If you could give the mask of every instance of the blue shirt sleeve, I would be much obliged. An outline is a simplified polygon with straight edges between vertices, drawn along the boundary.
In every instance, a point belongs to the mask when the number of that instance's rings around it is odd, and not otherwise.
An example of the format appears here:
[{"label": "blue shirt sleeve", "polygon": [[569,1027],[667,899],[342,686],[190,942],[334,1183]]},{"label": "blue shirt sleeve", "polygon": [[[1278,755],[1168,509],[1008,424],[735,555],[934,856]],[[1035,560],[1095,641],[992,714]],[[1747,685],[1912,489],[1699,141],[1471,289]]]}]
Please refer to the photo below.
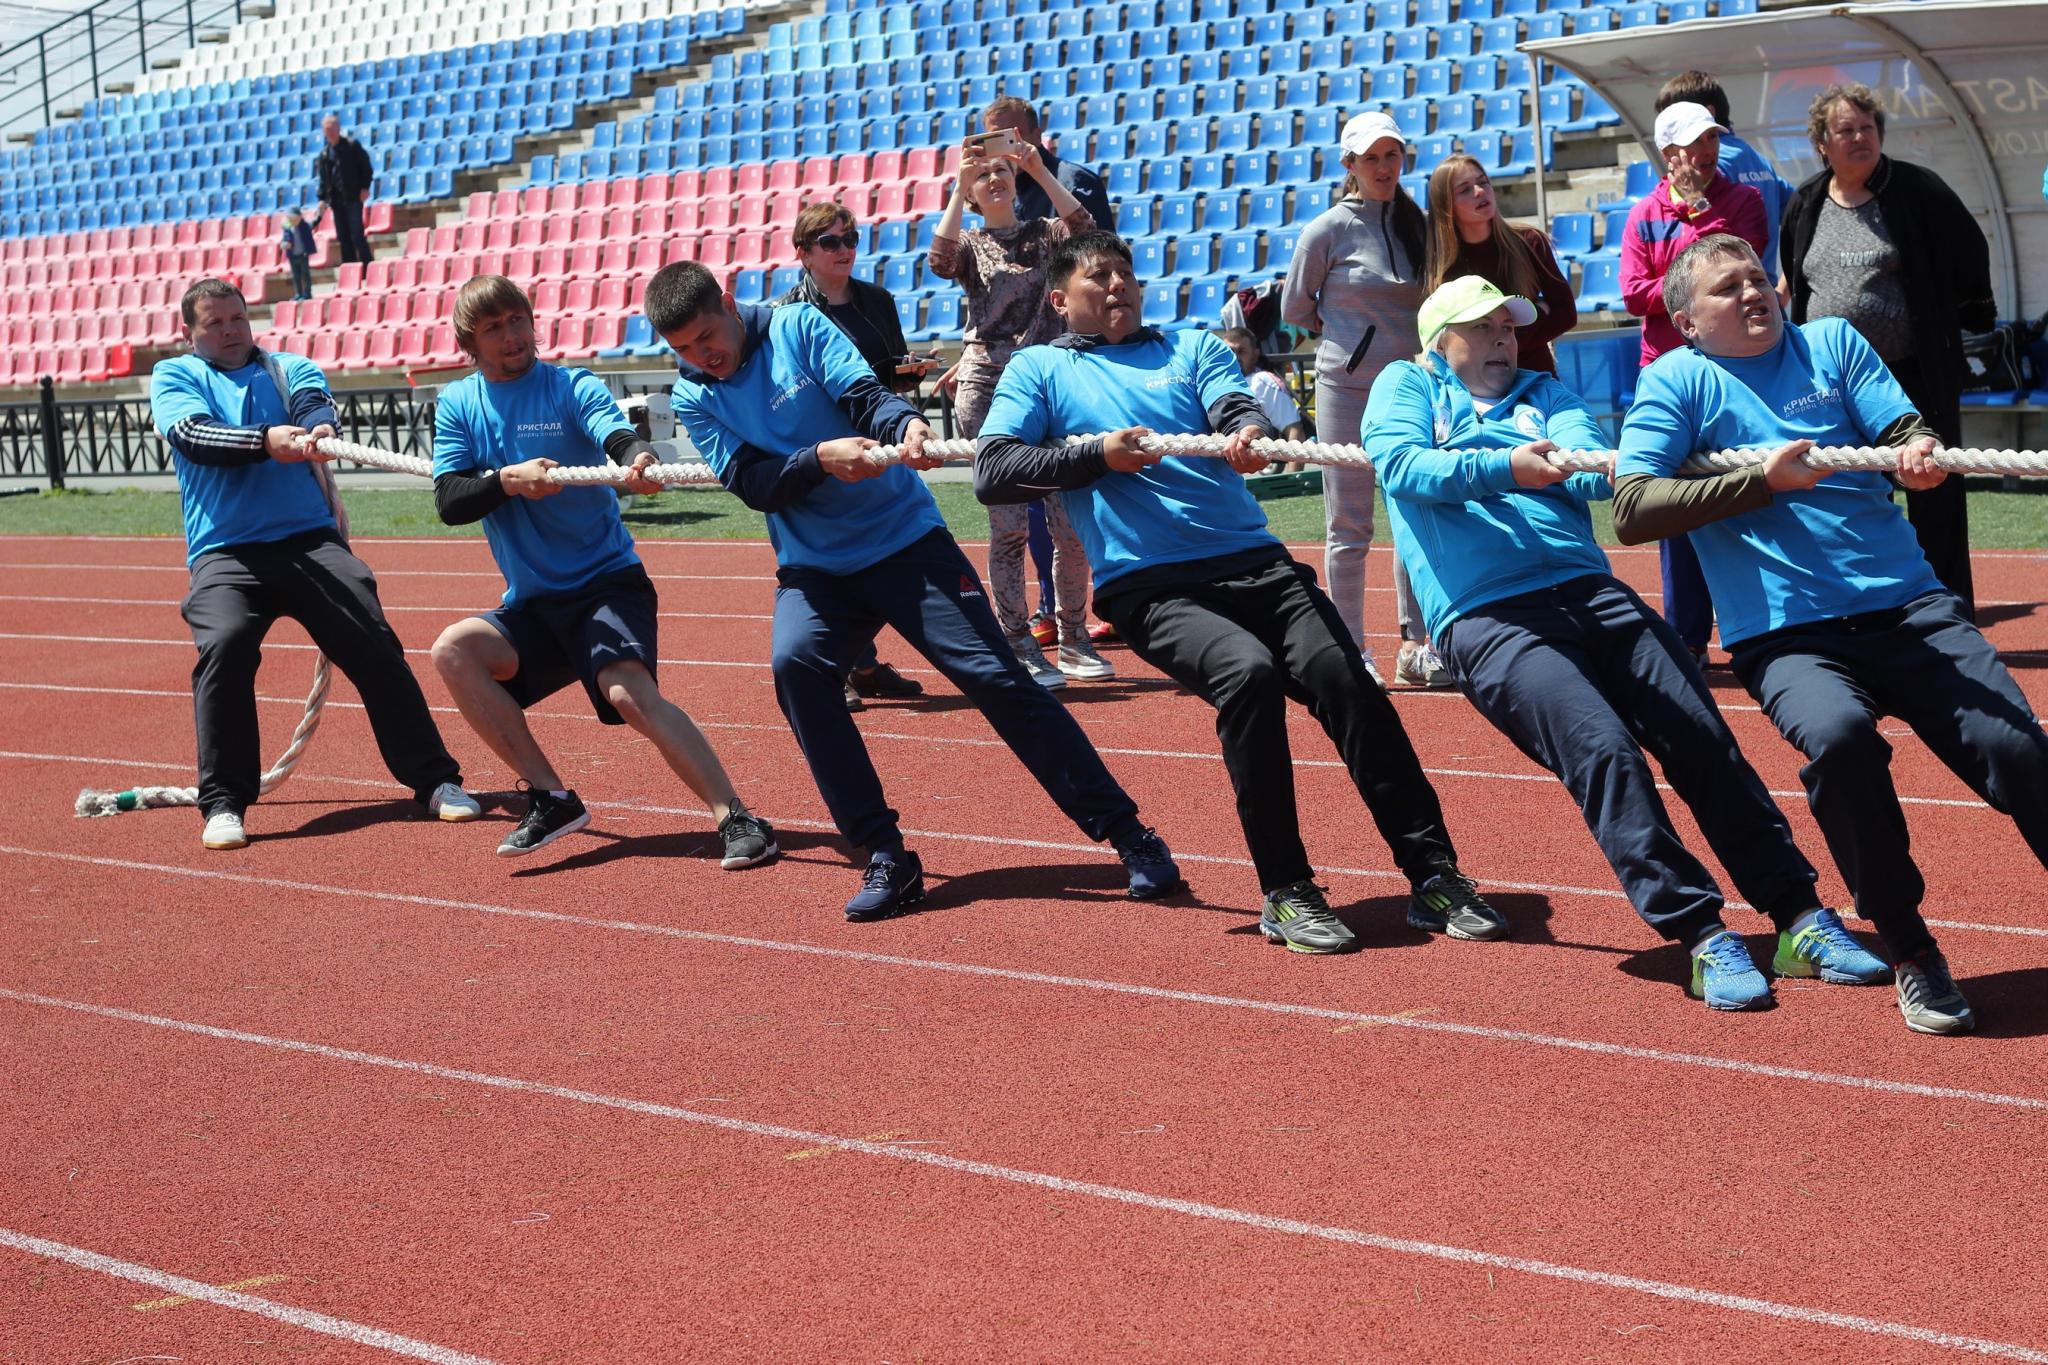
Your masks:
[{"label": "blue shirt sleeve", "polygon": [[[1567,386],[1556,380],[1548,380],[1537,389],[1546,412],[1545,437],[1561,450],[1600,450],[1609,448],[1608,439],[1581,398]],[[1599,501],[1611,498],[1611,485],[1604,475],[1581,471],[1570,476],[1563,485],[1567,492],[1583,501]]]},{"label": "blue shirt sleeve", "polygon": [[1366,434],[1364,445],[1372,458],[1379,483],[1386,495],[1416,502],[1465,502],[1506,492],[1514,488],[1510,450],[1452,452],[1436,449],[1434,390],[1431,378],[1415,363],[1404,361],[1390,363],[1374,382],[1362,426]]},{"label": "blue shirt sleeve", "polygon": [[477,458],[470,443],[468,426],[464,418],[466,389],[452,387],[444,392],[436,407],[432,472],[435,477],[449,473],[469,471],[477,468]]},{"label": "blue shirt sleeve", "polygon": [[1032,446],[1047,446],[1052,436],[1052,411],[1044,391],[1044,376],[1036,356],[1028,349],[1015,355],[1004,369],[980,428],[980,437],[1000,436],[1013,438]]},{"label": "blue shirt sleeve", "polygon": [[[1848,413],[1866,442],[1875,442],[1879,435],[1896,421],[1918,409],[1867,341],[1844,319],[1826,319],[1822,323],[1829,348],[1843,378]],[[1809,342],[1813,339],[1813,328],[1808,329]]]},{"label": "blue shirt sleeve", "polygon": [[592,442],[601,449],[609,437],[621,430],[632,431],[636,430],[620,409],[614,397],[604,383],[586,370],[571,371],[571,393],[582,429]]},{"label": "blue shirt sleeve", "polygon": [[721,421],[707,411],[684,383],[678,383],[672,390],[671,405],[678,422],[684,429],[693,445],[715,473],[723,477],[732,464],[743,441]]},{"label": "blue shirt sleeve", "polygon": [[281,368],[288,392],[294,394],[310,389],[325,391],[328,387],[328,382],[322,371],[311,360],[301,356],[289,354],[281,357]]},{"label": "blue shirt sleeve", "polygon": [[1684,384],[1671,366],[1653,363],[1639,378],[1637,392],[1625,416],[1616,461],[1616,476],[1641,473],[1672,477],[1693,454],[1701,422],[1693,410],[1697,405],[1697,396],[1686,391],[1692,386]]},{"label": "blue shirt sleeve", "polygon": [[167,436],[178,423],[192,417],[215,418],[202,386],[192,377],[187,366],[177,361],[158,364],[152,372],[150,394],[153,419],[160,434]]},{"label": "blue shirt sleeve", "polygon": [[1231,393],[1251,394],[1250,387],[1234,354],[1229,347],[1212,333],[1197,332],[1198,341],[1193,359],[1196,386],[1204,409],[1212,409],[1219,400]]},{"label": "blue shirt sleeve", "polygon": [[820,311],[808,305],[795,305],[785,311],[794,314],[805,369],[836,404],[859,381],[874,379],[874,371],[848,337]]}]

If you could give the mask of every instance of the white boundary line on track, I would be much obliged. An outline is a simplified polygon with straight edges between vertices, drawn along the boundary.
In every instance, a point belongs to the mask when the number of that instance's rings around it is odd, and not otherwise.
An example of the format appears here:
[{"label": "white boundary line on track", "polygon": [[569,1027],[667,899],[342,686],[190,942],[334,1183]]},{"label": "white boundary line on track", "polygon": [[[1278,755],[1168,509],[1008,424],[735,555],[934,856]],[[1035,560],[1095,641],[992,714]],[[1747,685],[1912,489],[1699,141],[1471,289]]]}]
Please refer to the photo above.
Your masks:
[{"label": "white boundary line on track", "polygon": [[604,919],[562,912],[183,867],[175,865],[1,845],[0,854],[312,894],[454,910],[687,941],[909,969],[1335,1022],[1407,1029],[1417,1033],[1468,1038],[1800,1082],[1909,1098],[1958,1101],[2048,1114],[2048,1097],[1976,1090],[1853,1075],[1432,1018],[1381,1014],[979,964],[953,962],[698,930],[634,920]]},{"label": "white boundary line on track", "polygon": [[1618,1273],[1294,1219],[889,1144],[686,1109],[672,1105],[232,1029],[0,987],[1,999],[248,1045],[686,1123],[754,1137],[819,1146],[1037,1189],[1287,1236],[1324,1241],[1407,1257],[1471,1266],[1637,1294],[1702,1307],[2043,1365],[2048,1365],[2048,1351],[1923,1327]]},{"label": "white boundary line on track", "polygon": [[[179,604],[173,600],[35,595],[0,595],[0,602],[81,605],[108,605],[171,608]],[[427,606],[380,603],[384,612],[432,612],[455,617],[479,615],[494,608],[487,606]],[[771,613],[720,613],[661,611],[656,614],[661,618],[709,620],[773,621]]]},{"label": "white boundary line on track", "polygon": [[[137,1263],[0,1227],[0,1246],[159,1289],[188,1298],[255,1315],[342,1340],[439,1365],[494,1365],[489,1359],[430,1344],[378,1328],[237,1291],[224,1289]],[[0,994],[33,1003],[58,1003],[2,990]]]},{"label": "white boundary line on track", "polygon": [[[1026,847],[1044,851],[1080,853],[1100,857],[1108,857],[1101,845],[906,828],[902,832],[911,837],[1007,847]],[[0,750],[0,759],[151,769],[159,773],[179,770],[180,764],[115,758]],[[1627,900],[1619,888],[1597,888],[1487,877],[1484,884],[1492,889]],[[638,814],[669,815],[695,819],[708,818],[709,811],[637,801],[585,800],[594,809],[618,810]],[[1931,927],[2048,939],[2048,928],[1928,919]],[[388,781],[296,772],[297,779],[390,792],[400,790]],[[1406,877],[1396,870],[1325,866],[1318,874],[1407,882]],[[1181,851],[1174,854],[1177,861],[1240,868],[1253,867],[1248,858]],[[837,828],[829,821],[776,815],[767,817],[772,824],[835,833]],[[1723,906],[1735,910],[1754,910],[1748,902],[1729,896]]]},{"label": "white boundary line on track", "polygon": [[[158,689],[88,687],[83,685],[0,681],[0,690],[52,692],[68,695],[114,695],[189,700],[190,692]],[[920,735],[862,727],[863,739],[963,747],[1008,749],[1003,740],[976,736]],[[1546,772],[1511,773],[1485,770],[1425,766],[1423,770],[1429,776],[1555,785],[1559,779]],[[1218,753],[1095,744],[1096,753],[1103,756],[1153,758],[1222,763]],[[1899,795],[1901,804],[1989,811],[1989,805],[1976,799],[1941,798]],[[696,720],[698,728],[784,734],[788,728],[759,723]],[[586,712],[553,712],[536,707],[527,709],[527,716],[552,720],[595,722],[595,716]],[[1343,769],[1342,760],[1294,758],[1292,767],[1313,769]],[[261,704],[304,708],[303,698],[259,696],[255,699]],[[1766,789],[1773,798],[1803,802],[1806,793],[1789,789]],[[363,710],[361,702],[328,701],[328,709]],[[456,706],[429,706],[437,714],[460,715]],[[1660,779],[1655,784],[1660,793],[1674,790]]]}]

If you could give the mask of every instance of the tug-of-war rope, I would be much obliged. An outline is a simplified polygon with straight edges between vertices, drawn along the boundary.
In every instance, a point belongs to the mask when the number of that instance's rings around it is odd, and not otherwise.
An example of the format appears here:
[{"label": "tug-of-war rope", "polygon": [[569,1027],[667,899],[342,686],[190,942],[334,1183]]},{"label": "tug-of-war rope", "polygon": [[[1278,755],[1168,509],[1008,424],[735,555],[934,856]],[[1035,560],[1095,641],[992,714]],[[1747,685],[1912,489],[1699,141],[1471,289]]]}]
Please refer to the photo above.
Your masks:
[{"label": "tug-of-war rope", "polygon": [[[1951,474],[2048,476],[2048,452],[1981,448],[1952,448],[1935,451],[1930,462]],[[110,815],[129,810],[197,805],[196,787],[144,786],[122,791],[84,790],[77,799],[76,812],[80,817]],[[262,777],[259,790],[265,795],[286,781],[317,728],[329,689],[330,663],[319,655],[304,711],[283,754]],[[1363,447],[1353,444],[1254,439],[1251,451],[1267,460],[1338,466],[1370,466],[1372,461]],[[383,471],[432,478],[432,461],[337,439],[318,441],[321,454]],[[1801,458],[1810,468],[1834,471],[1886,471],[1897,468],[1898,449],[1889,447],[1829,446],[1810,449]],[[1152,435],[1140,439],[1142,450],[1164,456],[1221,456],[1231,439],[1220,435]],[[1762,463],[1771,451],[1736,449],[1697,454],[1680,469],[1685,474],[1712,475]],[[624,486],[629,472],[624,466],[560,466],[546,472],[550,481],[566,485]],[[711,468],[700,461],[654,465],[642,472],[648,480],[667,486],[701,486],[719,482]],[[1545,457],[1556,466],[1570,472],[1606,472],[1616,452],[1610,450],[1554,450]],[[977,443],[971,440],[935,439],[924,442],[925,456],[956,462],[971,461]],[[878,445],[865,451],[866,460],[877,469],[902,462],[901,446]],[[1070,444],[1099,438],[1074,436]]]}]

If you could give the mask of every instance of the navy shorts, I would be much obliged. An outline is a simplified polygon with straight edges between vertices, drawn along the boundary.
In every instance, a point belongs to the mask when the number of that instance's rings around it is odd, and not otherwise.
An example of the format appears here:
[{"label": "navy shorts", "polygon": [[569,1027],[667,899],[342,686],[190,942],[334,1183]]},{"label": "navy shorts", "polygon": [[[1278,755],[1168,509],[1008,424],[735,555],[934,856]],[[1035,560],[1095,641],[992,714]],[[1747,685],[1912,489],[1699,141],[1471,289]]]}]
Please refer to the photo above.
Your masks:
[{"label": "navy shorts", "polygon": [[612,664],[635,659],[655,673],[658,656],[657,594],[642,565],[601,576],[575,591],[536,597],[516,606],[498,608],[481,616],[509,641],[519,659],[519,671],[503,684],[522,710],[580,680],[602,724],[621,725],[624,719],[605,698],[596,681],[601,670]]}]

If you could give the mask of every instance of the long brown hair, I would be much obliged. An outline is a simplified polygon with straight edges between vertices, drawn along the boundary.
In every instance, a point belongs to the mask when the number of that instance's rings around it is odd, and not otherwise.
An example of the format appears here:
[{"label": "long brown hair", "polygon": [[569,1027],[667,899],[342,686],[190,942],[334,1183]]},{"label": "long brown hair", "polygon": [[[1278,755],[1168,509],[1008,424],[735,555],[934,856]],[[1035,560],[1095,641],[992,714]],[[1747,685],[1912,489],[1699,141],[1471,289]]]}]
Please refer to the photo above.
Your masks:
[{"label": "long brown hair", "polygon": [[[1451,275],[1465,249],[1456,227],[1453,182],[1463,170],[1474,170],[1491,182],[1482,164],[1470,155],[1451,154],[1432,172],[1427,191],[1429,223],[1427,261],[1424,272],[1425,296],[1440,287]],[[1533,300],[1541,286],[1541,274],[1534,253],[1521,231],[1509,224],[1497,211],[1489,227],[1498,263],[1498,277],[1491,281],[1505,293]]]}]

